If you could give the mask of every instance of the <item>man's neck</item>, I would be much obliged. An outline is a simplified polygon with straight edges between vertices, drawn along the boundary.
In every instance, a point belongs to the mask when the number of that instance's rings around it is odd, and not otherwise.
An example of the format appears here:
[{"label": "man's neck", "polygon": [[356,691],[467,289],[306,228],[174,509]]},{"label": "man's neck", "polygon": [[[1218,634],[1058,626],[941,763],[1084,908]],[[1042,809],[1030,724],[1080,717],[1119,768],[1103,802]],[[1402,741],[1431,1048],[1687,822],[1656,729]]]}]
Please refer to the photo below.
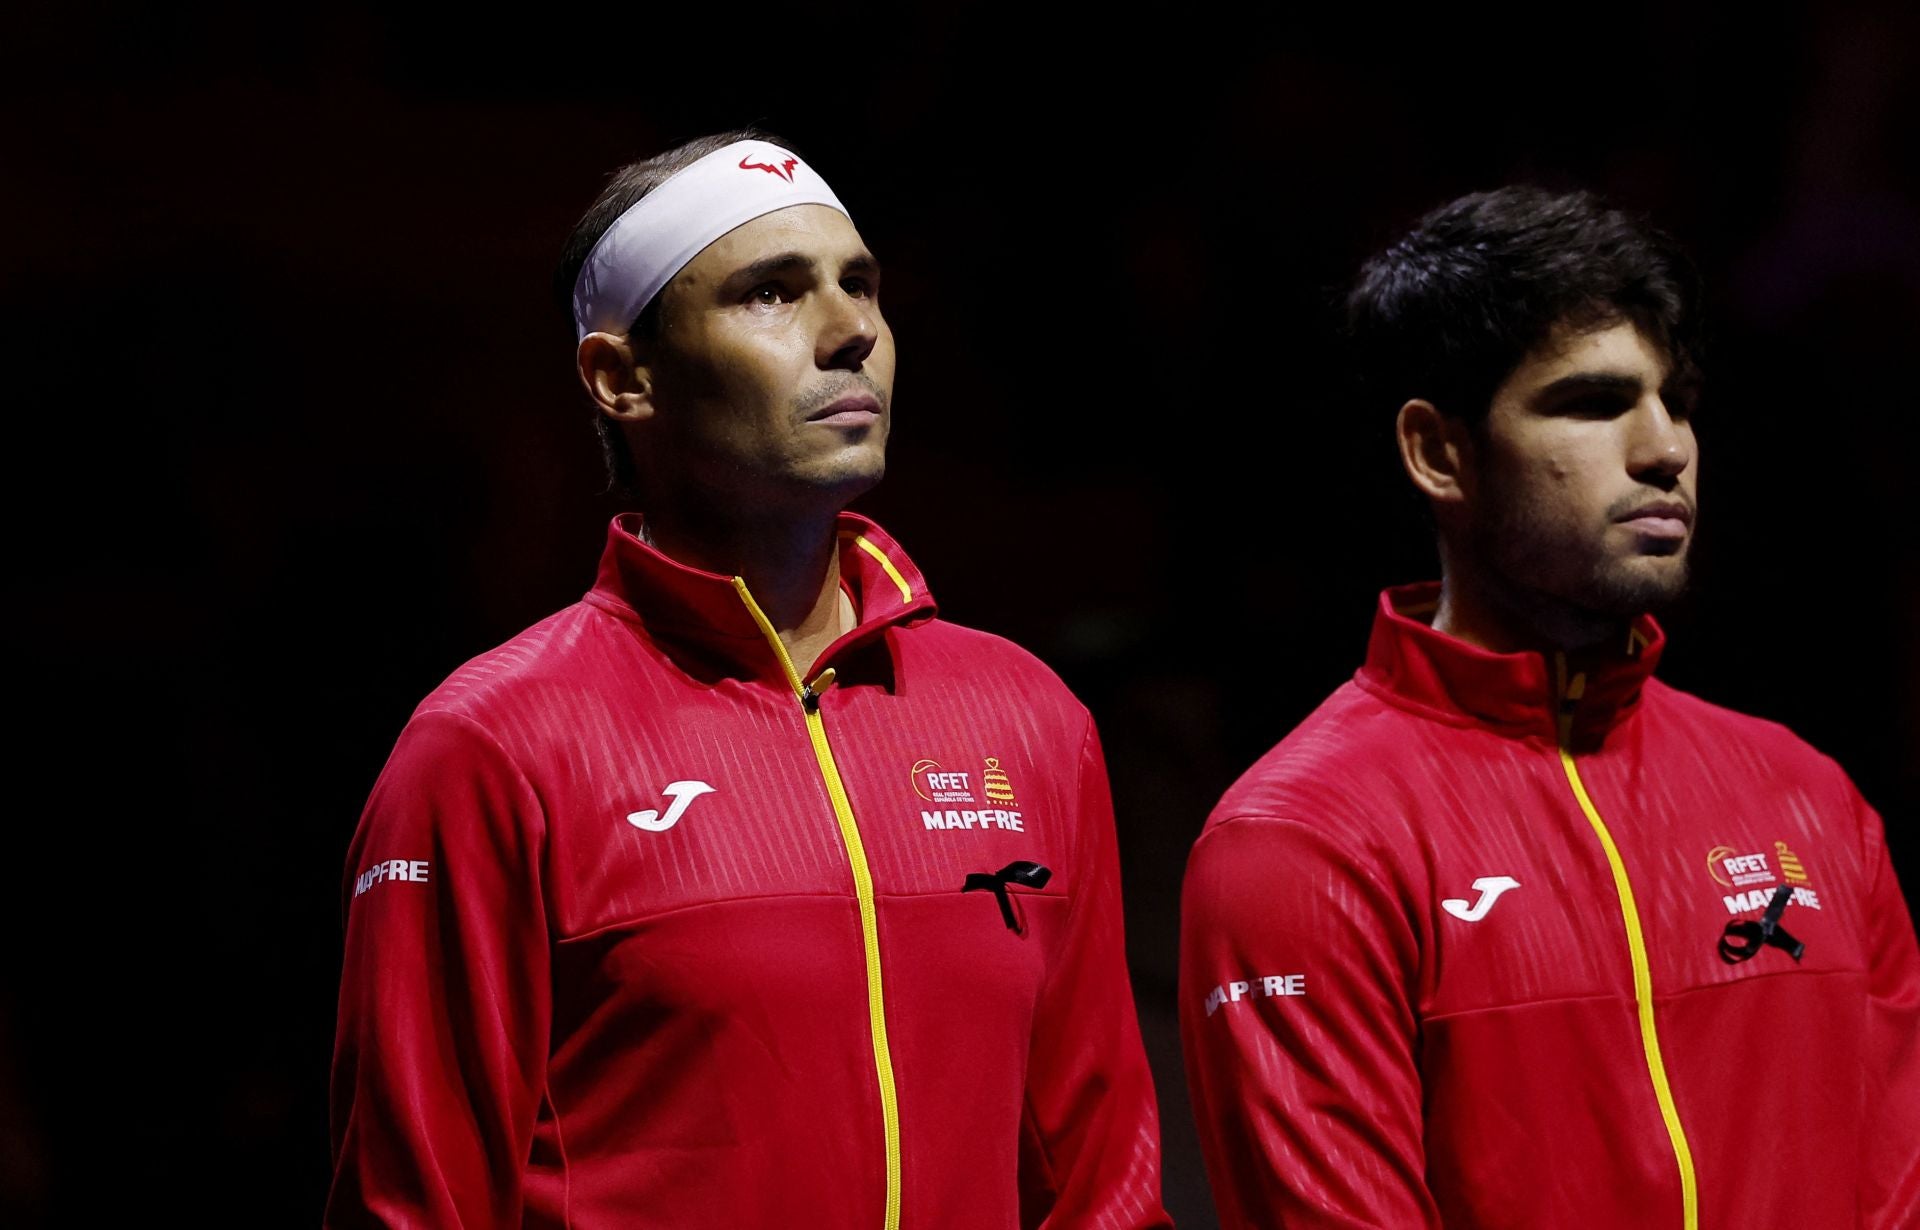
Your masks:
[{"label": "man's neck", "polygon": [[785,646],[796,671],[806,675],[824,650],[857,623],[852,605],[841,589],[835,513],[764,521],[729,520],[709,514],[679,515],[673,510],[649,511],[643,523],[647,541],[668,557],[687,566],[741,578]]},{"label": "man's neck", "polygon": [[1440,602],[1433,620],[1434,629],[1474,646],[1498,653],[1566,651],[1574,654],[1625,636],[1626,623],[1618,618],[1575,609],[1548,597],[1501,584],[1451,563],[1444,566]]}]

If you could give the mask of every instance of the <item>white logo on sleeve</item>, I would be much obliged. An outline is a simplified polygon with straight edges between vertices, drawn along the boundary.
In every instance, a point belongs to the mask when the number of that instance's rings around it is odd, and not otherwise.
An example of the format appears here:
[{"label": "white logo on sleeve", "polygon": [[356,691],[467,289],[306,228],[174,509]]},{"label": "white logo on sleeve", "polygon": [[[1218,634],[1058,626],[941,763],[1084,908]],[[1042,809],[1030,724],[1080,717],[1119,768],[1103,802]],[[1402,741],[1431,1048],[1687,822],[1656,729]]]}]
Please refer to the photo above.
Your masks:
[{"label": "white logo on sleeve", "polygon": [[430,864],[427,860],[384,860],[374,864],[356,878],[353,896],[357,898],[378,884],[399,881],[422,883],[429,882]]},{"label": "white logo on sleeve", "polygon": [[1298,997],[1307,995],[1305,973],[1252,977],[1242,980],[1232,980],[1217,986],[1207,993],[1204,1012],[1210,1017],[1224,1005],[1238,1004],[1244,999],[1271,997]]},{"label": "white logo on sleeve", "polygon": [[1452,898],[1442,900],[1441,905],[1449,914],[1468,922],[1477,922],[1486,916],[1500,896],[1510,890],[1521,886],[1518,881],[1507,876],[1478,877],[1471,886],[1483,895],[1470,906],[1464,899]]},{"label": "white logo on sleeve", "polygon": [[647,831],[660,832],[670,829],[682,818],[693,800],[704,794],[714,792],[716,788],[702,781],[684,780],[670,783],[663,791],[671,801],[664,816],[654,809],[636,811],[628,814],[626,820],[633,826]]}]

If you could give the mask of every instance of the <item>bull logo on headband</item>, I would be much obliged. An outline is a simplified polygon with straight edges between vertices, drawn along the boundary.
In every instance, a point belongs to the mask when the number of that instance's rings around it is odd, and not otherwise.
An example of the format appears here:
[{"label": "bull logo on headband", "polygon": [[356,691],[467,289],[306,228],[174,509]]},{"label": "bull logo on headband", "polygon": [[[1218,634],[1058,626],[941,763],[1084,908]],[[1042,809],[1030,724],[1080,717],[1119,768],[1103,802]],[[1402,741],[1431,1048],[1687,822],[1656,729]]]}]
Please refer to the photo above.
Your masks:
[{"label": "bull logo on headband", "polygon": [[785,159],[777,165],[750,161],[744,156],[739,164],[740,169],[758,169],[791,182],[793,181],[793,170],[799,160],[791,157]]}]

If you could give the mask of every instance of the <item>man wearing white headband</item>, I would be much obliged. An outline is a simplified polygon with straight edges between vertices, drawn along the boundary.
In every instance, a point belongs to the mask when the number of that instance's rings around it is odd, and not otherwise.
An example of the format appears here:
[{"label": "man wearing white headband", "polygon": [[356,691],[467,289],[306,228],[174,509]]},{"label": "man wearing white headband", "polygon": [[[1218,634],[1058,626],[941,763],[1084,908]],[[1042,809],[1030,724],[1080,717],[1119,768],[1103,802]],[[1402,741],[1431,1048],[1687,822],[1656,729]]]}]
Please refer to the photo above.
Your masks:
[{"label": "man wearing white headband", "polygon": [[570,241],[560,278],[614,482],[641,509],[613,520],[595,587],[580,601],[459,670],[418,708],[374,790],[348,856],[347,945],[333,1083],[335,1173],[328,1225],[980,1227],[1161,1226],[1156,1112],[1125,969],[1112,817],[1100,745],[1087,712],[1039,662],[1006,642],[941,621],[922,575],[891,537],[844,507],[881,478],[893,387],[894,345],[879,306],[880,269],[839,200],[806,161],[757,133],[700,140],[618,172]]}]

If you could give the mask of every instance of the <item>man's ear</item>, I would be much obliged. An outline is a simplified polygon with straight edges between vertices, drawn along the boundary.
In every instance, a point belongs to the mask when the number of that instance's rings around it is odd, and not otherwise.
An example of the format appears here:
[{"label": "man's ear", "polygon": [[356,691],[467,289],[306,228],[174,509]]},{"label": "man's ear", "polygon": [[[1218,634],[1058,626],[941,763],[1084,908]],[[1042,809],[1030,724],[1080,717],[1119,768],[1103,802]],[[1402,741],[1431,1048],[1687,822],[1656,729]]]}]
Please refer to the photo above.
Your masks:
[{"label": "man's ear", "polygon": [[585,391],[604,417],[620,423],[638,423],[652,416],[653,408],[651,371],[645,357],[628,337],[604,332],[591,332],[581,339],[577,351],[577,371]]},{"label": "man's ear", "polygon": [[1417,488],[1437,505],[1458,504],[1467,498],[1472,480],[1473,443],[1467,423],[1442,413],[1429,401],[1412,398],[1401,407],[1396,422],[1396,437],[1404,468]]}]

